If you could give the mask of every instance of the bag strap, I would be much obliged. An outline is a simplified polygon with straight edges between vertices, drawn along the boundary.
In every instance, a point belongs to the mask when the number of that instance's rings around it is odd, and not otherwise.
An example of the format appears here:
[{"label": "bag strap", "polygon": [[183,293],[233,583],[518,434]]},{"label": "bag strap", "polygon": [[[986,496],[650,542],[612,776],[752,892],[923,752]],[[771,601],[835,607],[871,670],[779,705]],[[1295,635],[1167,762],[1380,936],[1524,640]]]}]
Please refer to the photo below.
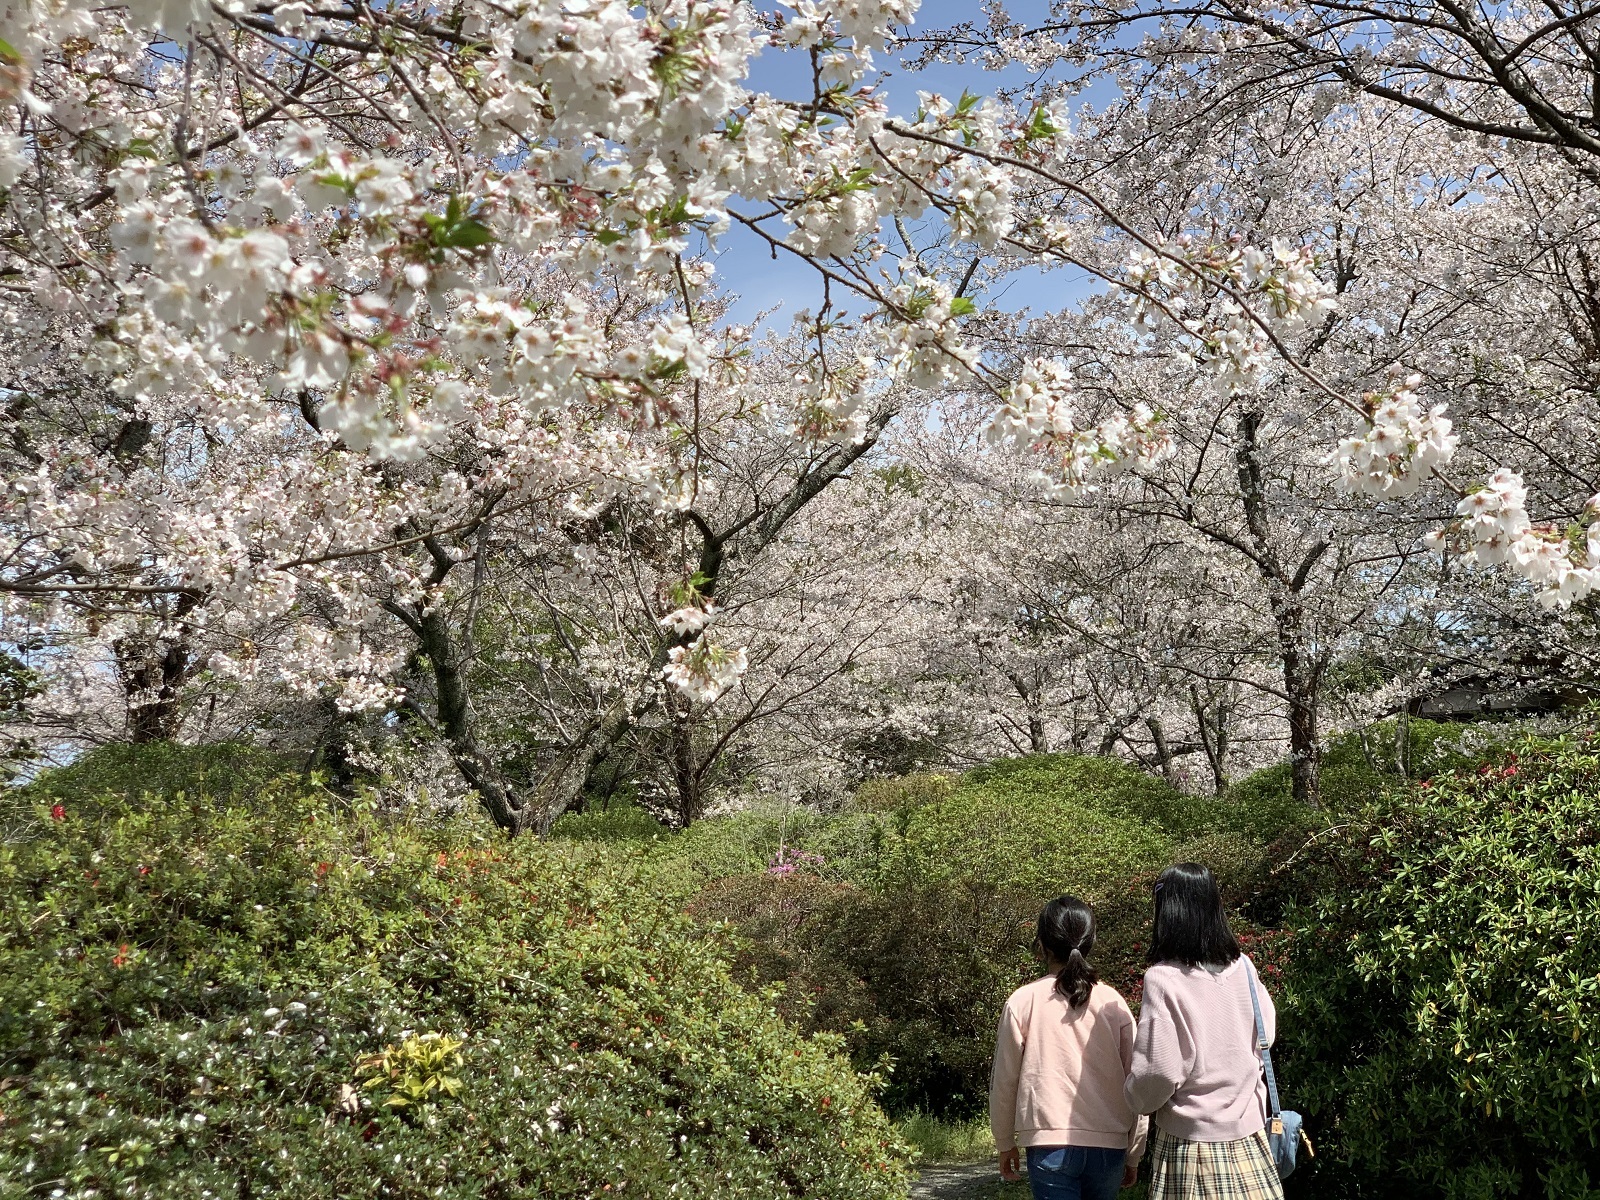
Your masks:
[{"label": "bag strap", "polygon": [[1270,1050],[1270,1045],[1266,1037],[1255,981],[1255,969],[1253,961],[1244,955],[1247,963],[1247,978],[1254,1015],[1254,1027],[1256,1042],[1264,1069],[1268,1092],[1270,1119],[1275,1122],[1281,1121],[1281,1110]]}]

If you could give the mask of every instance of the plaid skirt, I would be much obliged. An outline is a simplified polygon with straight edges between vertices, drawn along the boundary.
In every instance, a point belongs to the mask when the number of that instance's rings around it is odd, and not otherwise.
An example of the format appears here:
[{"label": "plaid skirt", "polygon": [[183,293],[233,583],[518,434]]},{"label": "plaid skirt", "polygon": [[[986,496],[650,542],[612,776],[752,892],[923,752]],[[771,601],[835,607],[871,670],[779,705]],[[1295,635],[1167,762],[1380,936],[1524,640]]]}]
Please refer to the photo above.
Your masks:
[{"label": "plaid skirt", "polygon": [[1284,1195],[1265,1130],[1235,1141],[1212,1143],[1187,1141],[1155,1128],[1152,1139],[1152,1172],[1148,1200],[1282,1200]]}]

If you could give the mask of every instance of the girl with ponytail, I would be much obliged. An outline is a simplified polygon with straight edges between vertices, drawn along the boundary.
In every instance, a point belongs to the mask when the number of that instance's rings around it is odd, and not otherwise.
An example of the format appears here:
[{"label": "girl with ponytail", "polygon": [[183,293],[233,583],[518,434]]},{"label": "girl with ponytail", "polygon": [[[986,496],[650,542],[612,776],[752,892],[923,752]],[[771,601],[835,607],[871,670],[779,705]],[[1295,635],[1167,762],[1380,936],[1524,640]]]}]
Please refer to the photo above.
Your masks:
[{"label": "girl with ponytail", "polygon": [[1002,1178],[1018,1180],[1021,1153],[1025,1150],[1033,1200],[1113,1200],[1119,1188],[1132,1185],[1144,1145],[1147,1120],[1135,1114],[1125,1098],[1124,1085],[1133,1056],[1135,1023],[1123,997],[1099,980],[1090,960],[1095,938],[1095,918],[1090,906],[1073,896],[1062,896],[1048,903],[1039,916],[1035,946],[1048,974],[1014,992],[1005,1005],[999,1025],[990,1092],[990,1114]]}]

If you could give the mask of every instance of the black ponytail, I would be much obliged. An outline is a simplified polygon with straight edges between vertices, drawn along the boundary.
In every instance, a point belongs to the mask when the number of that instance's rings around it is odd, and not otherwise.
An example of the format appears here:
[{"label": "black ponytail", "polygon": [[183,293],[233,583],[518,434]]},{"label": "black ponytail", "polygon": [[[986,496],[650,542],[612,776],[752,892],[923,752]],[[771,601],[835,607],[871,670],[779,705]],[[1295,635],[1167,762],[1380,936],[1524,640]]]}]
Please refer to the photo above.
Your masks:
[{"label": "black ponytail", "polygon": [[1072,896],[1062,896],[1046,904],[1038,920],[1036,943],[1040,950],[1059,965],[1055,988],[1074,1008],[1086,1004],[1099,975],[1087,960],[1095,941],[1096,927],[1093,911],[1088,904]]}]

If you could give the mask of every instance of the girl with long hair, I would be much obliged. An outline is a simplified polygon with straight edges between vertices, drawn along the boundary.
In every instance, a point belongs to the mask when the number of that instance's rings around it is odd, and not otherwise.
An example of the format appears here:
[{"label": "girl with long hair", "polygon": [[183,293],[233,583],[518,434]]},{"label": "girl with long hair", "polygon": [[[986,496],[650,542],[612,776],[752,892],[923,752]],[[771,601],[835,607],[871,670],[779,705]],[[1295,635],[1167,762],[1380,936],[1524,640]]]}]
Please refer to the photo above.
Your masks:
[{"label": "girl with long hair", "polygon": [[1154,927],[1126,1096],[1132,1111],[1153,1115],[1151,1200],[1282,1200],[1283,1192],[1266,1133],[1267,1099],[1251,998],[1252,982],[1259,997],[1265,1039],[1270,1044],[1275,1035],[1275,1009],[1249,958],[1243,955],[1226,919],[1218,886],[1211,871],[1197,863],[1180,863],[1164,871],[1156,882]]},{"label": "girl with long hair", "polygon": [[1113,1200],[1120,1187],[1131,1186],[1144,1145],[1146,1120],[1132,1112],[1124,1095],[1124,1082],[1132,1060],[1135,1024],[1127,1004],[1114,989],[1100,982],[1089,960],[1096,939],[1093,909],[1076,897],[1062,896],[1047,904],[1038,919],[1036,945],[1049,974],[1013,992],[1004,1008],[999,1025],[990,1090],[990,1117],[1003,1179],[1018,1180],[1021,1154],[1025,1150],[1033,1200]]}]

